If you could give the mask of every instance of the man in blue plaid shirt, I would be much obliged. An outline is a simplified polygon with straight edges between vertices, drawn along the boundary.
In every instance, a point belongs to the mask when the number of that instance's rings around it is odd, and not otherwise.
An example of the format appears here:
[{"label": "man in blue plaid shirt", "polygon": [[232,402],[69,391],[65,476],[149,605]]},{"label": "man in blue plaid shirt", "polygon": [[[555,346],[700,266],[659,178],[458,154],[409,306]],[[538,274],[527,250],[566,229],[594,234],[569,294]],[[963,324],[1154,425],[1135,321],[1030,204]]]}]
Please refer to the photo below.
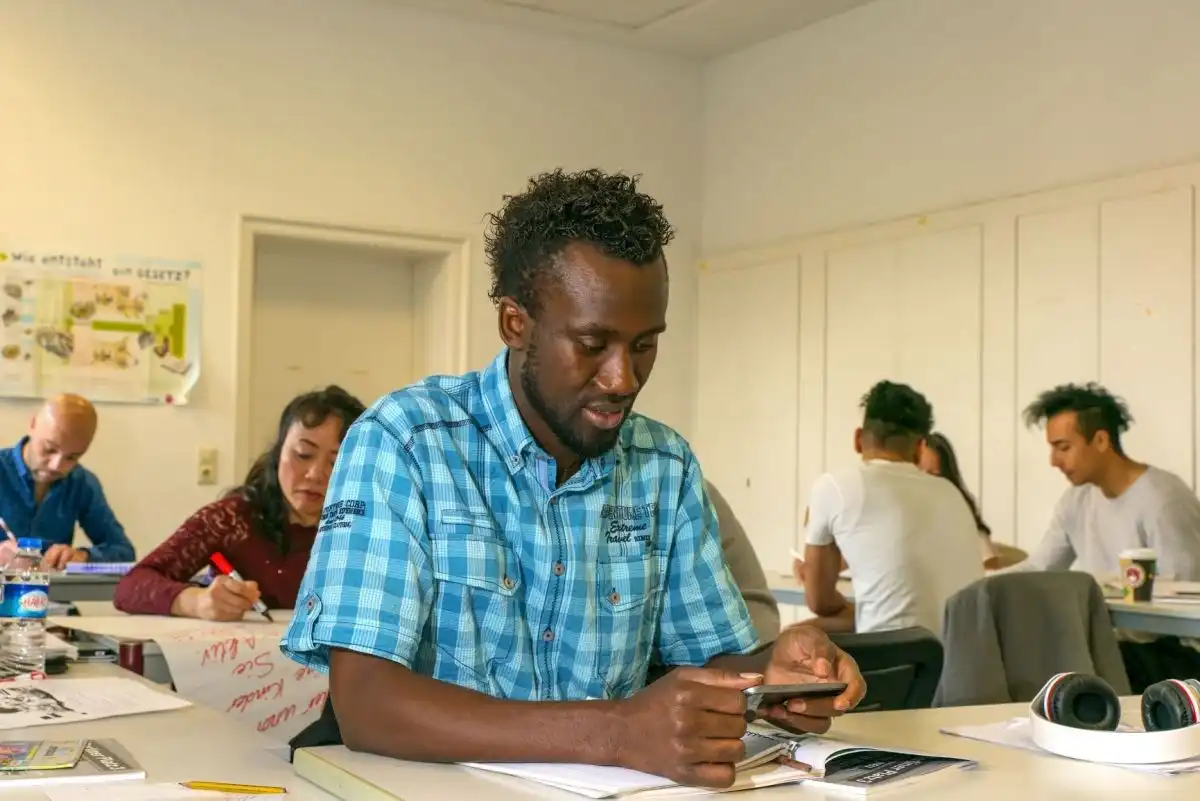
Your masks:
[{"label": "man in blue plaid shirt", "polygon": [[[847,682],[836,699],[797,701],[765,711],[772,720],[797,730],[823,731],[865,691],[855,663],[812,626],[790,628],[771,646],[761,644],[722,556],[719,532],[698,464],[686,441],[669,427],[631,412],[634,401],[648,379],[666,323],[668,279],[663,250],[674,234],[661,209],[630,177],[589,171],[540,175],[491,219],[487,245],[503,349],[486,369],[459,377],[433,377],[380,399],[352,426],[339,452],[317,539],[282,649],[294,660],[331,673],[327,724],[336,706],[340,736],[350,747],[408,759],[434,761],[564,761],[626,766],[694,784],[728,787],[744,751],[746,688],[760,683]],[[651,656],[676,670],[646,687]]]}]

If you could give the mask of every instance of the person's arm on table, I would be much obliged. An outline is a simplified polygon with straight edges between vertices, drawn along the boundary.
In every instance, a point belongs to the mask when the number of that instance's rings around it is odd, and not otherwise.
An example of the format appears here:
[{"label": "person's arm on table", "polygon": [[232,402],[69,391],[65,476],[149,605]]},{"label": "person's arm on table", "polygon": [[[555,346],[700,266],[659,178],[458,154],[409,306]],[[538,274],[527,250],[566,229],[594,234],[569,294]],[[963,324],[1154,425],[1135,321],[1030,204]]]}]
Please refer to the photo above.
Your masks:
[{"label": "person's arm on table", "polygon": [[[402,442],[394,431],[405,428],[368,411],[347,433],[327,492],[325,521],[318,535],[300,593],[296,615],[282,645],[288,656],[319,667],[327,653],[331,697],[344,743],[352,749],[403,759],[434,762],[549,761],[615,765],[660,774],[684,783],[726,785],[733,780],[729,768],[745,750],[739,739],[745,726],[743,690],[761,678],[729,676],[713,671],[675,671],[629,699],[616,701],[530,702],[499,699],[416,673],[411,667],[432,608],[434,585],[425,486],[414,456],[423,445]],[[354,513],[334,514],[330,510],[347,508]],[[714,536],[711,544],[719,559],[719,545]]]},{"label": "person's arm on table", "polygon": [[82,494],[83,507],[79,512],[79,523],[92,545],[87,548],[76,548],[71,545],[59,543],[49,547],[43,557],[43,563],[48,569],[63,570],[68,562],[132,562],[135,558],[134,547],[109,504],[98,479],[88,472]]},{"label": "person's arm on table", "polygon": [[806,517],[806,537],[804,582],[806,604],[814,614],[824,617],[834,617],[845,614],[849,602],[836,587],[844,560],[835,540],[834,531],[844,506],[844,500],[833,477],[827,474],[820,477],[813,487]]},{"label": "person's arm on table", "polygon": [[1025,560],[1004,569],[999,572],[1019,572],[1039,570],[1065,570],[1070,568],[1076,559],[1076,553],[1070,539],[1070,534],[1074,527],[1075,511],[1077,496],[1072,487],[1066,491],[1055,506],[1050,523],[1044,536],[1037,546]]},{"label": "person's arm on table", "polygon": [[823,681],[845,681],[848,687],[839,697],[806,703],[799,701],[763,710],[771,721],[796,731],[824,732],[830,727],[831,718],[855,706],[865,693],[865,684],[853,659],[832,644],[825,632],[805,624],[785,629],[771,645],[761,644],[730,574],[722,562],[716,515],[702,489],[698,466],[693,460],[686,468],[684,493],[680,503],[679,520],[667,576],[666,601],[660,623],[658,649],[666,665],[702,665],[720,672],[714,675],[762,675],[765,684],[807,683]]},{"label": "person's arm on table", "polygon": [[230,498],[207,505],[196,512],[167,539],[136,565],[116,586],[112,603],[119,611],[135,614],[171,615],[216,620],[240,620],[259,596],[256,582],[238,582],[226,576],[219,576],[206,588],[193,586],[187,582],[207,565],[212,554],[222,549],[246,522],[240,513],[240,501]]},{"label": "person's arm on table", "polygon": [[1200,507],[1194,497],[1170,499],[1147,523],[1145,533],[1147,545],[1155,550],[1157,559],[1157,576],[1168,581],[1200,581]]}]

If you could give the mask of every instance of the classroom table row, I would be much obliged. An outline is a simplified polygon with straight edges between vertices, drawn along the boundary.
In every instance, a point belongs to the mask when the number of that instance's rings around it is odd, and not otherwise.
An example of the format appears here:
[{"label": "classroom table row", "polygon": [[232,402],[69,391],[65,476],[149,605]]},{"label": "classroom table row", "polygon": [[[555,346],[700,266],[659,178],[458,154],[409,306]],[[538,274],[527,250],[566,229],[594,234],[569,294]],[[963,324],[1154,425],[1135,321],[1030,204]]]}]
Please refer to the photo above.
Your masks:
[{"label": "classroom table row", "polygon": [[[1117,599],[1107,599],[1107,605],[1115,628],[1137,631],[1158,635],[1200,639],[1200,603],[1174,603],[1130,602]],[[777,601],[782,605],[800,609],[802,616],[806,609],[805,588],[791,575],[767,572],[768,584]],[[839,590],[848,598],[852,598],[852,587],[849,581],[842,580],[839,584]]]},{"label": "classroom table row", "polygon": [[[7,731],[6,739],[58,739],[115,738],[146,771],[149,784],[201,780],[287,787],[287,798],[297,801],[327,801],[334,798],[402,798],[406,801],[442,801],[447,798],[506,799],[513,801],[578,801],[579,796],[514,779],[450,765],[413,764],[339,751],[338,762],[345,771],[342,777],[344,789],[333,796],[293,773],[284,749],[261,735],[204,706],[194,705],[177,710]],[[837,722],[834,732],[839,738],[870,746],[919,750],[975,760],[980,767],[966,771],[944,771],[907,788],[889,791],[889,797],[910,797],[938,801],[970,797],[975,801],[999,801],[1018,791],[1024,801],[1038,801],[1080,796],[1100,801],[1136,797],[1182,797],[1200,793],[1200,773],[1159,776],[1116,767],[1077,762],[1027,750],[1003,747],[941,734],[943,727],[992,722],[1026,714],[1027,704],[848,715]],[[749,791],[748,801],[831,797],[820,786],[798,784]],[[113,665],[75,665],[69,670],[69,678],[133,677]],[[3,797],[12,801],[46,801],[40,789],[6,791]],[[361,794],[362,779],[374,783],[374,794]],[[108,798],[120,798],[119,785],[112,785]],[[1127,707],[1132,713],[1137,699],[1127,699]],[[147,682],[163,693],[169,690]]]},{"label": "classroom table row", "polygon": [[111,601],[117,584],[122,579],[119,575],[92,573],[56,573],[51,576],[49,596],[51,602],[68,603],[79,601]]}]

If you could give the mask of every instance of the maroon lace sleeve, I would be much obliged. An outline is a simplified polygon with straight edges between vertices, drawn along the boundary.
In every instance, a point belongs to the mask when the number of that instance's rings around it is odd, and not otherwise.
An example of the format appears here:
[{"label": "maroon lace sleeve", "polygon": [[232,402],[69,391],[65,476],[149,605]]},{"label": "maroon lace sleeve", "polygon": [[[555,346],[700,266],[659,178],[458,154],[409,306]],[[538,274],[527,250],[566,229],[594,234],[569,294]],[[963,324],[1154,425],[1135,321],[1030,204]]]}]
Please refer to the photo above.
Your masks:
[{"label": "maroon lace sleeve", "polygon": [[169,615],[173,601],[188,584],[188,580],[207,565],[211,554],[228,548],[229,544],[245,538],[250,533],[245,505],[241,498],[234,496],[210,504],[202,508],[186,521],[166,540],[144,558],[115,587],[113,602],[116,608],[127,613]]}]

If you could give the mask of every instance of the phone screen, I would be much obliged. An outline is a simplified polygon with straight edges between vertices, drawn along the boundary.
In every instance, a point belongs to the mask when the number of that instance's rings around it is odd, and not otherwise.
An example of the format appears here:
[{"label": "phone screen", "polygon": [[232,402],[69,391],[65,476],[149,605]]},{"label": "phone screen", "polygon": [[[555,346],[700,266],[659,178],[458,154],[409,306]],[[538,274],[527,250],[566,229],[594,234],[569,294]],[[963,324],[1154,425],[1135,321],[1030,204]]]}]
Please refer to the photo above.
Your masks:
[{"label": "phone screen", "polygon": [[841,682],[823,682],[821,683],[790,685],[763,685],[745,689],[748,710],[752,710],[782,704],[789,700],[797,698],[825,698],[839,696],[848,686]]}]

